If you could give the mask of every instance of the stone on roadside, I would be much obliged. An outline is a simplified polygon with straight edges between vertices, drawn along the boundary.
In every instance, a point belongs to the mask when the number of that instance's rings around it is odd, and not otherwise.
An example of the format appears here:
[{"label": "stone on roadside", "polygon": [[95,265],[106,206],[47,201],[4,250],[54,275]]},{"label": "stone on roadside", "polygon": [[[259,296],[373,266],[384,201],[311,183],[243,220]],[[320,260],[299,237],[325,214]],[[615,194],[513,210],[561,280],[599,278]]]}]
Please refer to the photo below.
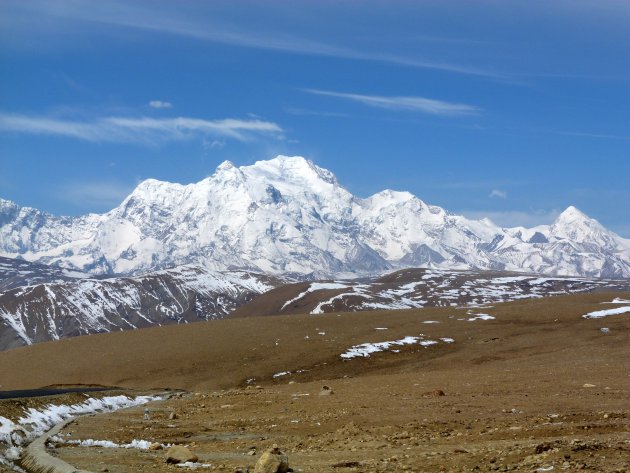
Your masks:
[{"label": "stone on roadside", "polygon": [[162,450],[163,448],[162,444],[155,442],[154,442],[149,445],[149,450],[154,450],[152,451],[158,450]]},{"label": "stone on roadside", "polygon": [[260,457],[255,466],[254,473],[287,473],[291,471],[289,467],[288,458],[286,454],[282,453],[276,444],[274,444],[271,449],[268,450]]},{"label": "stone on roadside", "polygon": [[198,461],[198,457],[191,452],[188,448],[180,445],[173,445],[166,453],[166,463],[170,463],[175,464],[179,463],[192,462],[194,463]]}]

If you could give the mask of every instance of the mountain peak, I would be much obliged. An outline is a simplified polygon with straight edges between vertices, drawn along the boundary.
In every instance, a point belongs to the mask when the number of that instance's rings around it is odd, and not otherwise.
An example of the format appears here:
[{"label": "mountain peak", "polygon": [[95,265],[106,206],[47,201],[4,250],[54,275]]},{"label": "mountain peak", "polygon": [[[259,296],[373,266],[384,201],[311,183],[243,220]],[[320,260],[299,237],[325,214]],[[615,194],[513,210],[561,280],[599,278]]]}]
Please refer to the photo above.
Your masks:
[{"label": "mountain peak", "polygon": [[555,224],[561,223],[566,224],[573,224],[577,223],[592,220],[588,216],[574,206],[571,205],[564,210],[556,219]]},{"label": "mountain peak", "polygon": [[388,204],[393,204],[405,202],[414,199],[418,199],[414,195],[409,192],[405,191],[397,191],[389,189],[385,189],[367,198],[373,201],[378,200]]},{"label": "mountain peak", "polygon": [[316,165],[311,161],[301,156],[291,156],[279,155],[272,159],[257,161],[253,165],[244,167],[246,169],[258,173],[265,174],[276,179],[280,178],[289,181],[301,181],[312,182],[320,180],[333,185],[338,185],[338,182],[333,173]]},{"label": "mountain peak", "polygon": [[236,167],[231,161],[227,160],[224,160],[216,169],[216,173],[218,173],[224,171],[230,170]]}]

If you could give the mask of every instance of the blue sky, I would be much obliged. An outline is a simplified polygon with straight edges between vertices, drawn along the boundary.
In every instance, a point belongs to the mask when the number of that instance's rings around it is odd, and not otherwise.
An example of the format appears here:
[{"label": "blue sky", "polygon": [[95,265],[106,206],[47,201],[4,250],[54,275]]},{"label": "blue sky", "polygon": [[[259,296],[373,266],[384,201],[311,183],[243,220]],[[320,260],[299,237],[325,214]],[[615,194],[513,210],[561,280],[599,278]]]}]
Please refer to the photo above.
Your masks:
[{"label": "blue sky", "polygon": [[149,177],[185,183],[202,180],[227,158],[240,166],[280,154],[301,155],[334,172],[345,187],[362,198],[385,188],[410,191],[427,202],[476,218],[487,216],[503,226],[547,224],[568,205],[574,205],[625,237],[630,236],[630,2],[605,0],[535,1],[283,1],[161,1],[3,0],[0,11],[0,197],[59,214],[73,215],[110,210],[140,181]]}]

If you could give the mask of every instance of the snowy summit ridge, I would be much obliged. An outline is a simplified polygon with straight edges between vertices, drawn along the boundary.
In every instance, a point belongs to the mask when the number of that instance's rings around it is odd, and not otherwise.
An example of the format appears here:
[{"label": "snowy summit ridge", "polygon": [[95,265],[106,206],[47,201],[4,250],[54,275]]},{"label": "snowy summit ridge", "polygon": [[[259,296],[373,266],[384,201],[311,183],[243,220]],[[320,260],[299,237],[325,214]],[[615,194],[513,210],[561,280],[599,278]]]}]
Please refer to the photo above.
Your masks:
[{"label": "snowy summit ridge", "polygon": [[132,274],[184,264],[199,264],[212,270],[242,269],[268,273],[313,276],[372,273],[396,267],[422,266],[453,269],[475,268],[534,272],[547,274],[598,277],[630,277],[630,240],[623,239],[573,207],[564,211],[553,224],[532,228],[502,228],[487,219],[477,221],[451,214],[439,207],[428,205],[410,193],[385,190],[365,199],[355,197],[339,184],[334,174],[301,157],[278,157],[239,168],[227,160],[210,176],[197,183],[185,185],[148,179],[142,182],[119,206],[104,214],[93,214],[77,217],[58,217],[0,199],[0,255],[98,274]]}]

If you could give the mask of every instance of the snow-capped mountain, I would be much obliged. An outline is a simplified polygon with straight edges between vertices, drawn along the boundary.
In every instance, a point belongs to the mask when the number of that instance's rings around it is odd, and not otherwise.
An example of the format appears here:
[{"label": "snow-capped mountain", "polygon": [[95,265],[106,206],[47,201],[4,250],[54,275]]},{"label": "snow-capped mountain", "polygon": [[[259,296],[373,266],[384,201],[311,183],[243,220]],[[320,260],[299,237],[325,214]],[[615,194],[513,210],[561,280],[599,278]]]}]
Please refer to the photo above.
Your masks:
[{"label": "snow-capped mountain", "polygon": [[[96,279],[87,279],[81,273],[66,275],[66,280],[29,285],[24,280],[24,285],[0,292],[0,351],[18,346],[80,335],[172,324],[218,319],[225,316],[238,306],[248,302],[254,297],[279,285],[281,281],[272,277],[244,272],[217,272],[194,266],[184,266],[133,277],[119,277]],[[14,261],[25,272],[41,272],[41,268],[25,268],[23,263]],[[9,266],[12,260],[5,260],[4,265]]]},{"label": "snow-capped mountain", "polygon": [[141,183],[118,207],[102,215],[92,214],[79,217],[56,217],[0,199],[0,255],[98,274],[128,274],[185,264],[197,264],[210,269],[243,269],[265,273],[315,277],[377,273],[390,268],[419,266],[448,269],[487,269],[531,272],[558,275],[618,278],[630,277],[630,240],[623,239],[571,206],[553,224],[532,228],[502,228],[487,219],[477,221],[451,214],[440,207],[428,205],[410,193],[386,190],[364,199],[354,196],[340,185],[332,173],[303,158],[278,156],[274,159],[240,167],[224,161],[213,175],[197,183],[182,185],[149,179]]}]

